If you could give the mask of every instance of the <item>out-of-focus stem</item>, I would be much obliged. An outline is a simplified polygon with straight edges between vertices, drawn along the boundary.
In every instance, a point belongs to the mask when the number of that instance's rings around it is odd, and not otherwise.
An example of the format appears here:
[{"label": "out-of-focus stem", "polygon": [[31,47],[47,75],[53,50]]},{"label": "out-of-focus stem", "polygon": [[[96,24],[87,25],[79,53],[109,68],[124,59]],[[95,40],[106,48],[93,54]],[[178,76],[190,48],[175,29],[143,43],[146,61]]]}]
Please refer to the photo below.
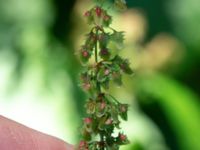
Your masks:
[{"label": "out-of-focus stem", "polygon": [[[96,28],[96,37],[95,50],[95,61],[98,66],[98,39],[97,41],[98,37],[97,39],[98,35],[98,28]],[[96,85],[98,93],[99,95],[101,92],[101,86],[97,79],[98,67],[97,65],[96,78]]]}]

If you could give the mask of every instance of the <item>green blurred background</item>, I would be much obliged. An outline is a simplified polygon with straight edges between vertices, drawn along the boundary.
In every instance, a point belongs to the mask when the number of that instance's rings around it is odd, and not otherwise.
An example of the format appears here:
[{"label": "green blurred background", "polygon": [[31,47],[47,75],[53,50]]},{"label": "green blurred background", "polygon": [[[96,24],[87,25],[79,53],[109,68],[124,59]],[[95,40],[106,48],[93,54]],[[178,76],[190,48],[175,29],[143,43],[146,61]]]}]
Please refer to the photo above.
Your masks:
[{"label": "green blurred background", "polygon": [[[127,0],[129,10],[121,14],[115,13],[114,16],[113,27],[119,30],[126,31],[126,49],[120,53],[124,56],[128,57],[135,72],[134,76],[124,76],[124,87],[112,87],[111,91],[120,101],[129,103],[131,105],[129,113],[129,121],[121,124],[130,139],[131,144],[122,148],[124,150],[200,150],[200,32],[200,12],[198,0]],[[79,132],[78,128],[84,115],[84,103],[86,96],[79,86],[78,77],[81,67],[75,52],[80,48],[84,35],[88,31],[88,27],[83,18],[83,12],[91,7],[91,0],[0,0],[0,114],[8,117],[40,131],[53,135],[75,144],[79,136]]]}]

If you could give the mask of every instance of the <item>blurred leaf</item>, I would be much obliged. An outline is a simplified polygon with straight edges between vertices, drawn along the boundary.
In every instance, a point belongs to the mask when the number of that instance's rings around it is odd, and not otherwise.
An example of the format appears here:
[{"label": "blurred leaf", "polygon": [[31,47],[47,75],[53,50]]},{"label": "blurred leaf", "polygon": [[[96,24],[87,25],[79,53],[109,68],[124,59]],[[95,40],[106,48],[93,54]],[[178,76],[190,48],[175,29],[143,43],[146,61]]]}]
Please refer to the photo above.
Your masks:
[{"label": "blurred leaf", "polygon": [[143,145],[138,142],[135,142],[133,145],[132,143],[131,150],[144,150],[143,146],[141,146]]},{"label": "blurred leaf", "polygon": [[151,96],[156,98],[162,107],[165,112],[167,117],[168,117],[170,123],[178,138],[178,141],[182,150],[199,150],[200,148],[200,141],[199,143],[200,136],[200,132],[199,128],[200,122],[200,104],[198,103],[199,99],[191,90],[170,78],[164,75],[155,73],[155,74],[140,76],[138,82],[138,90],[144,94],[147,94]]}]

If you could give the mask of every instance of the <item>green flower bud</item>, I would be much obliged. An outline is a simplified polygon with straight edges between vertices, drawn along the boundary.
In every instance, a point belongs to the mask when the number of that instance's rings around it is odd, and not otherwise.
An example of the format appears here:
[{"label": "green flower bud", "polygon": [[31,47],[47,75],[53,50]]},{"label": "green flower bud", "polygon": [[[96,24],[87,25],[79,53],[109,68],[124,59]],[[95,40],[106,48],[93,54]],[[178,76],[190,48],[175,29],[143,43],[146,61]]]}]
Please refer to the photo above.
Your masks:
[{"label": "green flower bud", "polygon": [[96,106],[96,110],[95,108],[96,112],[96,116],[99,118],[105,115],[107,108],[106,109],[106,104],[103,100],[103,102],[98,102]]},{"label": "green flower bud", "polygon": [[107,48],[102,48],[99,53],[100,57],[105,60],[108,60],[110,58],[110,54]]},{"label": "green flower bud", "polygon": [[124,60],[120,65],[121,68],[124,73],[129,74],[133,74],[133,70],[130,68],[128,60]]},{"label": "green flower bud", "polygon": [[124,120],[127,121],[128,118],[127,118],[128,104],[119,104],[118,108],[120,117]]},{"label": "green flower bud", "polygon": [[86,104],[86,110],[88,114],[94,114],[95,113],[96,103],[94,100],[89,100]]}]

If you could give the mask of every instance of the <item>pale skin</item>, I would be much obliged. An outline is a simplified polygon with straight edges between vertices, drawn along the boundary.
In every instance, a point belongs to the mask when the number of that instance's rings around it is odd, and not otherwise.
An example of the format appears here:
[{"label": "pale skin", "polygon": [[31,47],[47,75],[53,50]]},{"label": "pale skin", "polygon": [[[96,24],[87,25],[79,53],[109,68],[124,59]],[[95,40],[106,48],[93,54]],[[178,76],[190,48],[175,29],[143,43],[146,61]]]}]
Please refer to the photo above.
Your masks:
[{"label": "pale skin", "polygon": [[0,150],[74,150],[73,146],[59,139],[42,133],[27,127],[23,125],[11,120],[4,117],[0,115]]}]

